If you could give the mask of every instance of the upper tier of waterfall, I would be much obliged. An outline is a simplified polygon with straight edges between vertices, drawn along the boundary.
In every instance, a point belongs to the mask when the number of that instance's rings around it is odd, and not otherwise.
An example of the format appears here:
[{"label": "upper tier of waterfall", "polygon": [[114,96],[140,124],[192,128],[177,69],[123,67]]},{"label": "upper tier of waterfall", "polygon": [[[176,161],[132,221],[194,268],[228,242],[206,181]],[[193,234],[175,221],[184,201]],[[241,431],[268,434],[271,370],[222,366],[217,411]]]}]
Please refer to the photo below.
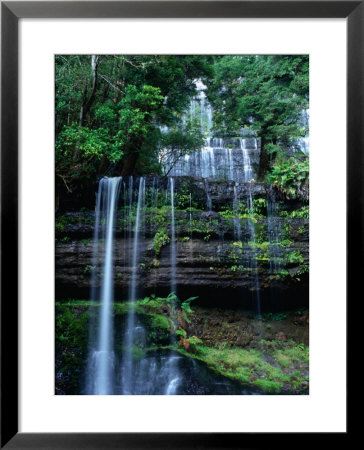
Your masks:
[{"label": "upper tier of waterfall", "polygon": [[[223,179],[238,182],[248,182],[255,178],[256,170],[259,164],[260,152],[260,139],[256,139],[252,130],[244,127],[235,134],[240,137],[232,138],[225,138],[213,137],[213,110],[205,93],[206,87],[200,80],[196,81],[197,94],[192,100],[188,109],[182,119],[182,129],[188,121],[199,123],[200,130],[205,139],[205,145],[199,150],[184,155],[176,160],[174,155],[162,150],[160,154],[165,175],[177,177],[182,176]],[[290,141],[287,151],[309,153],[309,141],[307,136]],[[302,127],[308,131],[309,110],[302,110],[301,119]],[[247,177],[244,167],[248,157],[251,164],[251,170]],[[162,132],[168,131],[165,127]]]},{"label": "upper tier of waterfall", "polygon": [[[259,160],[259,141],[254,138],[237,138],[233,139],[211,138],[206,138],[206,146],[199,151],[186,155],[178,160],[176,164],[172,167],[166,167],[169,176],[191,176],[195,177],[225,179],[231,181],[242,182],[250,181],[255,175],[254,167],[257,167]],[[245,179],[244,162],[247,154],[252,164],[252,169],[250,174],[251,178],[248,180]]]}]

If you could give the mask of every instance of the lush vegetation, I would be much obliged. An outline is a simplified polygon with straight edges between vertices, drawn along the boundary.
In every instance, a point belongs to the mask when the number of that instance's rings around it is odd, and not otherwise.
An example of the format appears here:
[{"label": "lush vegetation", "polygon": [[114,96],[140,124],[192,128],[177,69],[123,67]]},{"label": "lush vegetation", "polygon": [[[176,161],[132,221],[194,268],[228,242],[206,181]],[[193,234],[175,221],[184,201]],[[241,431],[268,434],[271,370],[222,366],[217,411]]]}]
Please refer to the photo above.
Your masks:
[{"label": "lush vegetation", "polygon": [[[238,346],[233,344],[235,331],[222,319],[218,325],[213,320],[210,326],[204,309],[191,307],[191,303],[197,299],[192,297],[181,302],[172,292],[167,298],[152,296],[136,301],[134,306],[126,302],[114,304],[115,320],[126,315],[132,306],[148,330],[147,346],[136,345],[133,349],[133,358],[137,360],[145,357],[148,353],[173,349],[186,356],[200,360],[217,373],[240,383],[244,386],[251,386],[269,394],[286,393],[305,393],[308,389],[308,346],[291,338],[285,341],[275,339],[270,330],[271,324],[280,327],[297,316],[303,315],[300,311],[274,315],[265,314],[263,332],[265,338],[259,337],[258,329],[253,329],[252,334],[254,345]],[[95,315],[101,304],[84,300],[69,299],[65,302],[57,302],[56,307],[56,359],[62,359],[62,365],[59,369],[67,380],[69,393],[76,393],[80,388],[87,351],[88,323]],[[209,326],[214,328],[215,336],[206,343],[199,335],[191,334],[204,316],[205,318],[204,333],[209,333]],[[177,304],[177,314],[172,314],[171,303]],[[244,317],[244,313],[235,312],[235,318]],[[170,332],[176,337],[173,344],[170,340]],[[123,353],[123,346],[117,346],[117,352]]]},{"label": "lush vegetation", "polygon": [[[182,116],[196,92],[194,80],[199,79],[203,80],[212,76],[213,66],[211,57],[154,55],[150,56],[72,55],[57,55],[56,60],[56,163],[57,183],[64,184],[68,191],[72,191],[77,183],[92,178],[97,174],[107,174],[111,172],[126,175],[158,172],[158,152],[160,148],[172,149],[181,153],[187,153],[202,147],[202,137],[198,126],[192,123],[186,123],[182,128]],[[163,127],[168,127],[168,133],[160,132]]]},{"label": "lush vegetation", "polygon": [[307,56],[256,55],[242,56],[237,55],[220,57],[215,64],[215,74],[213,79],[209,81],[209,99],[214,108],[214,127],[216,135],[233,136],[237,134],[242,127],[249,127],[261,141],[261,151],[258,177],[262,180],[278,155],[282,155],[282,145],[288,145],[291,139],[304,136],[307,132],[301,121],[302,110],[308,109],[309,79],[308,75],[309,61]]},{"label": "lush vegetation", "polygon": [[[101,176],[123,176],[113,220],[114,279],[113,328],[116,360],[121,360],[126,354],[124,334],[127,319],[132,313],[145,332],[145,338],[133,341],[131,352],[133,360],[176,352],[193,359],[188,361],[235,383],[267,393],[308,393],[308,311],[284,311],[302,306],[308,283],[309,156],[298,148],[297,139],[308,136],[307,121],[303,117],[309,105],[308,56],[251,55],[199,56],[146,55],[57,55],[55,59],[56,163],[56,249],[60,291],[56,307],[56,374],[60,393],[80,393],[83,386],[88,355],[97,338],[101,303],[87,300],[63,299],[70,294],[80,297],[105,277],[102,250],[107,235],[99,232],[97,257],[92,258],[95,217],[94,204],[97,182]],[[234,163],[234,171],[239,173],[246,161],[244,142],[234,138],[255,137],[257,146],[248,150],[258,158],[256,149],[260,148],[260,159],[248,163],[255,179],[234,183],[223,167],[217,167],[212,178],[175,177],[173,184],[162,175],[169,175],[164,162],[195,152],[206,145],[206,138],[231,138],[225,149]],[[196,107],[196,96],[201,85],[213,110],[212,120],[204,118],[202,105]],[[172,264],[172,243],[176,250],[176,278],[172,284],[167,264]],[[132,302],[125,300],[133,282],[137,293]],[[247,311],[229,311],[229,300],[237,307]],[[138,252],[135,265],[131,266],[131,252]],[[100,229],[110,220],[100,215]],[[154,175],[137,180],[129,175]],[[90,201],[82,203],[87,194]],[[62,200],[66,206],[57,207]]]},{"label": "lush vegetation", "polygon": [[213,108],[213,135],[220,137],[229,136],[238,136],[243,127],[254,133],[261,143],[261,154],[258,174],[260,181],[271,171],[271,180],[290,196],[294,195],[302,182],[307,165],[306,157],[287,156],[286,151],[293,139],[307,135],[308,131],[302,120],[302,111],[308,108],[308,56],[178,56],[158,55],[142,56],[122,55],[57,55],[55,60],[56,80],[56,181],[57,191],[72,192],[79,187],[94,181],[96,175],[114,174],[121,175],[161,173],[161,152],[174,155],[174,159],[203,147],[203,135],[200,122],[185,118],[191,100],[196,94],[196,79],[205,84],[207,97]]}]

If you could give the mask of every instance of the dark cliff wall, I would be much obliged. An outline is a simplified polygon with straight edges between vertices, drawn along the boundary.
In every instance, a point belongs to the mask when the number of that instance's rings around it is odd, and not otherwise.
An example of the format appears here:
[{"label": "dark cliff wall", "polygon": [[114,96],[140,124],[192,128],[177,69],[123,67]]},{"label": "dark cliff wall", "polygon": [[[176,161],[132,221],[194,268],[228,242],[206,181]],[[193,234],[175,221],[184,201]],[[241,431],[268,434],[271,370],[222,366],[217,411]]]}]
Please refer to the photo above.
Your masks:
[{"label": "dark cliff wall", "polygon": [[[282,217],[277,214],[267,217],[262,214],[257,216],[254,225],[256,242],[251,242],[251,219],[242,215],[239,220],[240,230],[240,241],[236,239],[235,221],[232,211],[234,192],[234,182],[195,179],[185,178],[176,178],[176,235],[177,265],[176,278],[178,295],[182,298],[198,294],[200,305],[223,307],[255,308],[257,273],[263,309],[270,310],[289,309],[308,305],[308,254],[309,250],[308,219]],[[92,259],[93,243],[94,213],[90,211],[65,213],[56,218],[56,298],[88,298],[92,272],[94,268]],[[165,243],[157,253],[155,247],[156,234],[160,228],[159,209],[145,208],[145,223],[140,238],[138,276],[138,296],[153,293],[166,296],[170,291],[170,243]],[[126,231],[125,214],[120,210],[117,216],[115,231],[116,236],[114,248],[115,268],[114,278],[115,296],[120,300],[126,299],[131,277],[131,262],[133,230]],[[253,199],[267,199],[271,192],[270,186],[259,183],[236,185],[237,193],[242,202],[251,191]],[[163,192],[167,189],[167,178],[147,178],[147,185]],[[96,264],[94,281],[97,287],[102,269],[102,252]],[[289,211],[302,206],[297,202],[285,202],[281,203],[281,209]],[[272,230],[279,230],[279,244],[274,246],[271,241]],[[214,211],[204,211],[208,192]],[[190,191],[195,206],[189,211],[187,195]],[[170,223],[166,214],[165,229],[167,235],[171,236]],[[252,267],[251,260],[256,260],[257,271]]]}]

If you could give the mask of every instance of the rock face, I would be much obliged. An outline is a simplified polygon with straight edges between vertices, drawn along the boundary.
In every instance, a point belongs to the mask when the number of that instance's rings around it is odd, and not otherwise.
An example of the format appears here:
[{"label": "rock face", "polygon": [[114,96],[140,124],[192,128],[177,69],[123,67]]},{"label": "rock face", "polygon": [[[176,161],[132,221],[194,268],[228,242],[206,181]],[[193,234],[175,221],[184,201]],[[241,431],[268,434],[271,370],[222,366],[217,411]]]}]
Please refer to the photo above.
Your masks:
[{"label": "rock face", "polygon": [[[252,219],[243,215],[239,216],[239,240],[237,236],[237,223],[232,210],[234,182],[208,181],[208,188],[204,179],[176,178],[176,242],[177,259],[176,266],[177,293],[181,298],[198,295],[200,304],[223,307],[255,308],[257,289],[261,297],[263,309],[281,309],[308,305],[308,220],[275,216],[267,217],[258,215],[254,224],[255,242],[251,241],[251,227]],[[95,271],[94,284],[98,286],[102,269],[103,253],[100,254],[95,266],[92,259],[93,249],[94,212],[67,212],[57,218],[56,225],[57,244],[56,249],[56,294],[58,298],[88,298],[91,282],[91,273]],[[167,295],[170,291],[171,277],[171,253],[170,242],[165,242],[157,252],[155,244],[156,234],[161,227],[159,213],[155,208],[146,208],[144,226],[139,237],[138,295],[150,294]],[[119,210],[115,227],[114,261],[115,265],[114,276],[115,295],[120,299],[126,297],[132,271],[130,255],[133,249],[133,230],[126,231],[125,214]],[[266,200],[271,188],[263,183],[244,183],[234,187],[242,202],[250,192],[253,198]],[[167,180],[163,178],[147,178],[146,187],[157,186],[162,192],[167,191]],[[171,237],[171,224],[167,213],[163,227],[167,235]],[[207,189],[214,211],[205,211],[207,194]],[[276,235],[278,230],[280,243],[272,242],[272,233]],[[188,209],[189,196],[190,192],[194,207]],[[298,205],[287,203],[283,204],[286,210]]]}]

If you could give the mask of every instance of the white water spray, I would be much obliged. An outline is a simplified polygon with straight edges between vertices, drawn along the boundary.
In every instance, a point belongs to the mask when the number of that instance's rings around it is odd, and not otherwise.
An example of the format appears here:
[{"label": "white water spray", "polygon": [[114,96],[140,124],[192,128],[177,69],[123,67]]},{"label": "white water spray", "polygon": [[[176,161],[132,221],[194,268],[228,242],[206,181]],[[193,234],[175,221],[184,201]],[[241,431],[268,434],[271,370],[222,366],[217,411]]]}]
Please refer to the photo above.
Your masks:
[{"label": "white water spray", "polygon": [[[114,229],[115,216],[120,187],[121,177],[114,178],[104,178],[100,181],[97,202],[95,230],[94,261],[98,258],[99,250],[99,226],[101,221],[105,223],[104,235],[105,241],[104,255],[103,276],[101,284],[100,303],[100,308],[99,327],[97,345],[95,349],[91,352],[89,367],[90,371],[89,393],[95,395],[108,395],[113,394],[113,374],[114,366],[112,310],[113,298],[113,251]],[[93,287],[93,295],[95,291]]]}]

